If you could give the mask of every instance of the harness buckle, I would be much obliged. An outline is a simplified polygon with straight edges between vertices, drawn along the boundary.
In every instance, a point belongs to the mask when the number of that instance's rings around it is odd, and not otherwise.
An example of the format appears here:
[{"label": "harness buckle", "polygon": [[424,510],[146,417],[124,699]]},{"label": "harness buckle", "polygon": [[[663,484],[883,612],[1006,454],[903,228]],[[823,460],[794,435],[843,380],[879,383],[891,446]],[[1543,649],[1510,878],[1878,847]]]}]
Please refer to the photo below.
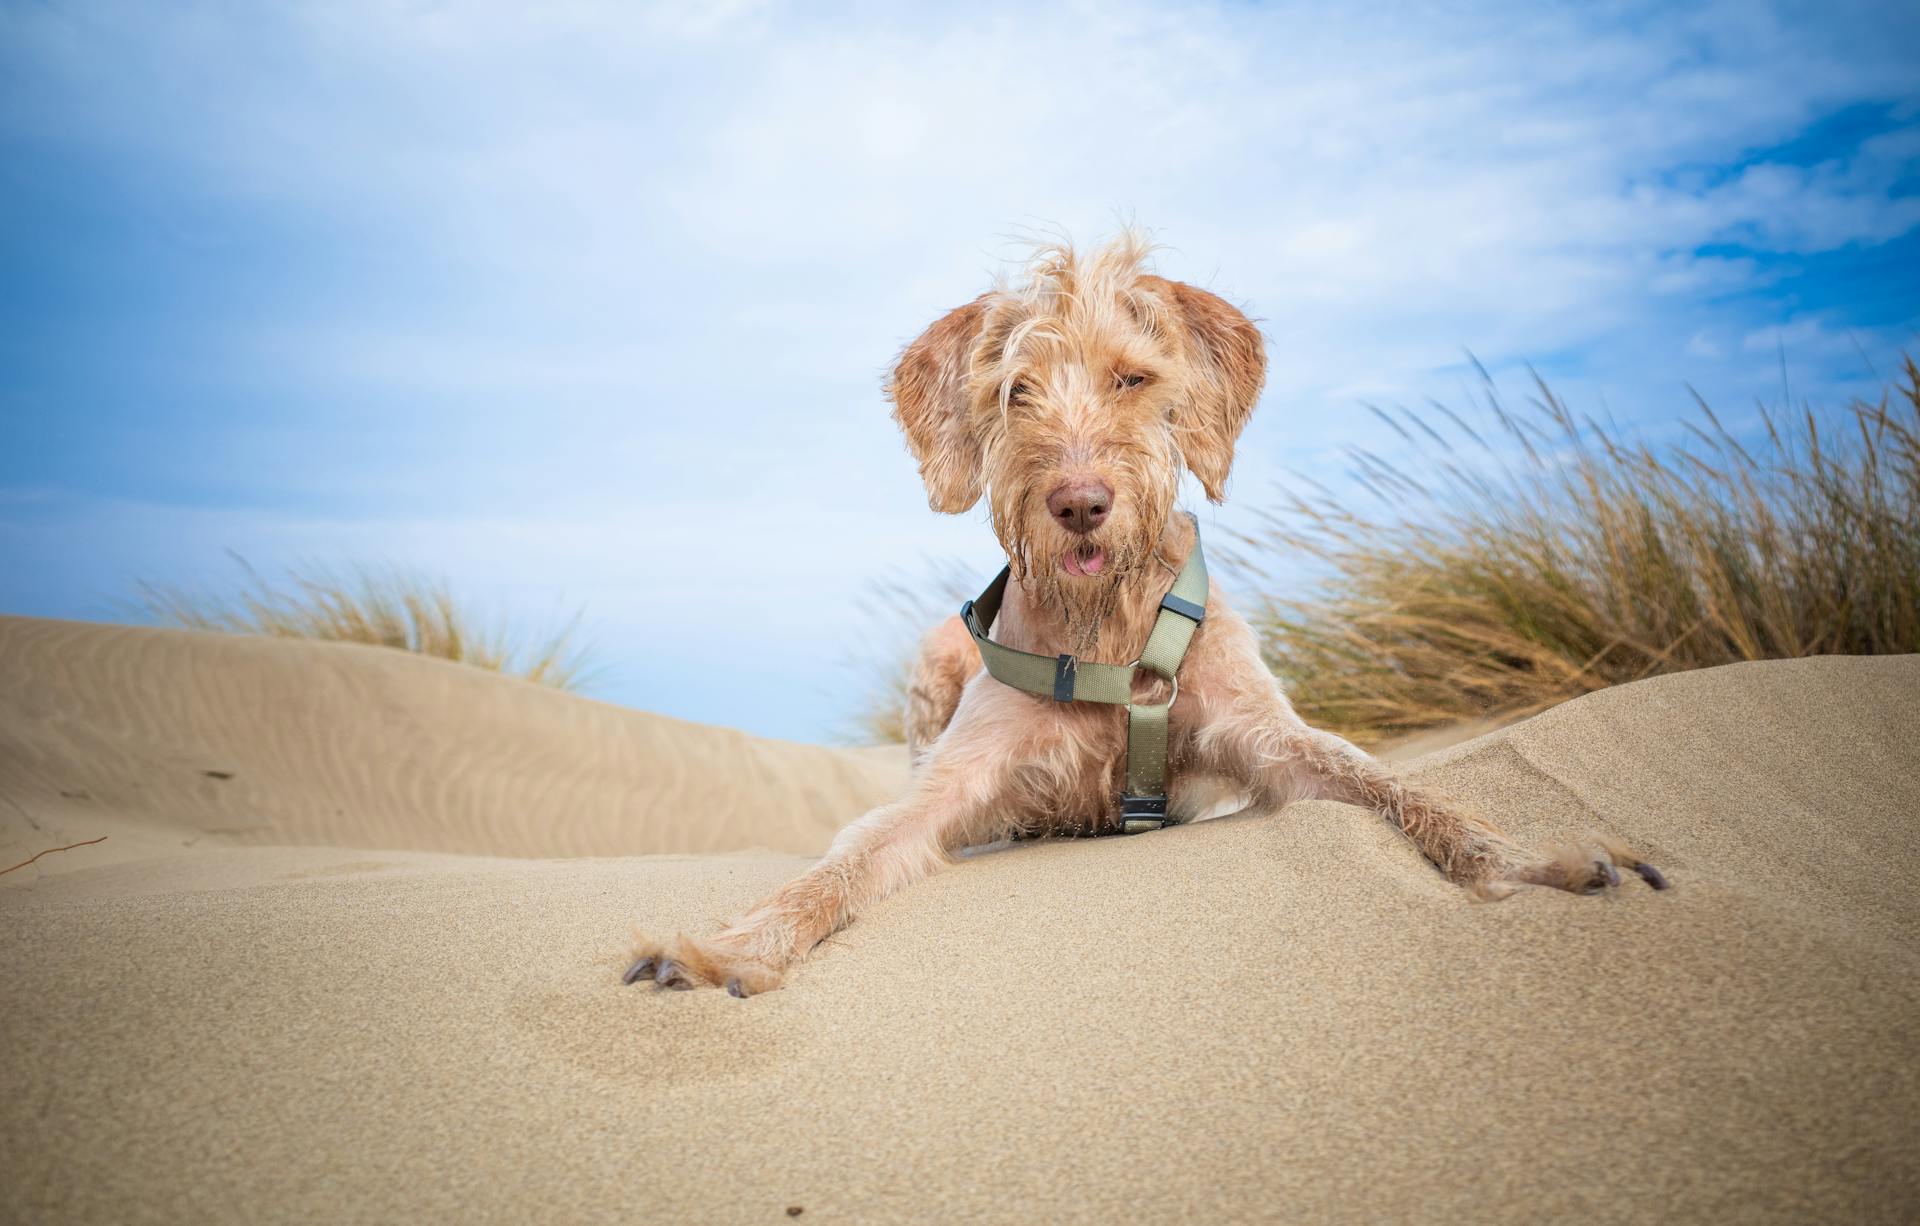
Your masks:
[{"label": "harness buckle", "polygon": [[1121,833],[1134,834],[1158,830],[1175,823],[1168,815],[1168,799],[1166,795],[1142,796],[1122,793],[1120,815]]}]

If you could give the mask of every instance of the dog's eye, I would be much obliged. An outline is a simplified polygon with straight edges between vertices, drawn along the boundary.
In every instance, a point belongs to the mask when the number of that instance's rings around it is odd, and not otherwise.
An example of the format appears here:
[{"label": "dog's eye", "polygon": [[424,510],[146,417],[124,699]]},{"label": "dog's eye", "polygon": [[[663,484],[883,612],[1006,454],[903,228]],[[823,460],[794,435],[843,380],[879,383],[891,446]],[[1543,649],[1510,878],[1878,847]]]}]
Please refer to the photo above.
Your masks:
[{"label": "dog's eye", "polygon": [[1025,401],[1029,396],[1032,389],[1025,380],[1016,380],[1010,386],[1008,392],[1008,399],[1009,403]]},{"label": "dog's eye", "polygon": [[1147,376],[1140,373],[1120,373],[1115,376],[1116,387],[1127,389],[1139,387],[1147,381]]}]

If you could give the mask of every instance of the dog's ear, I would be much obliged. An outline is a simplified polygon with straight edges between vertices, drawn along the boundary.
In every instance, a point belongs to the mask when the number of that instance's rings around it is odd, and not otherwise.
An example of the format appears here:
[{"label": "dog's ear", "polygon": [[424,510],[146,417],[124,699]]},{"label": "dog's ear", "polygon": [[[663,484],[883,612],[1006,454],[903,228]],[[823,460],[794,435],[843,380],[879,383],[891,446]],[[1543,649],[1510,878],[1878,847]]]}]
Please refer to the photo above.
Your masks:
[{"label": "dog's ear", "polygon": [[1175,432],[1185,463],[1200,481],[1210,501],[1222,502],[1237,439],[1251,415],[1264,382],[1266,363],[1264,341],[1257,327],[1240,311],[1213,293],[1149,274],[1140,282],[1155,295],[1176,324],[1172,330],[1182,346],[1192,375],[1187,403],[1175,411]]},{"label": "dog's ear", "polygon": [[902,352],[887,382],[885,392],[893,404],[893,413],[918,464],[933,510],[958,514],[972,507],[982,495],[982,449],[968,419],[967,387],[971,353],[981,333],[990,294],[947,313]]}]

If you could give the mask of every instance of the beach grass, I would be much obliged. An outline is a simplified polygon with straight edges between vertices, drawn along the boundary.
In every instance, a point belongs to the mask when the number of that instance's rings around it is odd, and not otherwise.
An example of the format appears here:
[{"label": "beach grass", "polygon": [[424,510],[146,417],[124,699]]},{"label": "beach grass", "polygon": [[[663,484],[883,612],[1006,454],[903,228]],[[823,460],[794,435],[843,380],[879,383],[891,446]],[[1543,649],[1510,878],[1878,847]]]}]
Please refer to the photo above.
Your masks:
[{"label": "beach grass", "polygon": [[1910,357],[1882,397],[1837,408],[1762,408],[1736,432],[1699,396],[1661,441],[1635,441],[1623,428],[1576,413],[1538,378],[1524,405],[1506,405],[1483,370],[1479,424],[1436,402],[1426,412],[1373,410],[1411,444],[1419,461],[1396,464],[1356,451],[1359,474],[1388,510],[1370,516],[1306,482],[1239,544],[1255,574],[1308,563],[1316,577],[1303,598],[1259,600],[1250,612],[1267,661],[1306,720],[1366,743],[1471,719],[1516,719],[1588,692],[1657,674],[1760,659],[1920,651],[1920,372]]},{"label": "beach grass", "polygon": [[866,620],[850,653],[844,661],[861,695],[857,705],[836,731],[840,743],[864,745],[900,744],[906,741],[905,716],[909,685],[922,636],[956,611],[964,600],[978,595],[989,576],[978,576],[957,560],[923,558],[917,570],[897,569],[867,583],[860,605]]},{"label": "beach grass", "polygon": [[548,629],[528,630],[503,617],[488,616],[455,596],[445,579],[395,566],[305,564],[291,569],[283,582],[272,581],[235,553],[240,575],[232,589],[209,593],[145,580],[137,581],[137,610],[148,620],[181,628],[376,645],[448,660],[566,690],[579,690],[592,679],[591,650],[582,642],[581,614],[576,613]]}]

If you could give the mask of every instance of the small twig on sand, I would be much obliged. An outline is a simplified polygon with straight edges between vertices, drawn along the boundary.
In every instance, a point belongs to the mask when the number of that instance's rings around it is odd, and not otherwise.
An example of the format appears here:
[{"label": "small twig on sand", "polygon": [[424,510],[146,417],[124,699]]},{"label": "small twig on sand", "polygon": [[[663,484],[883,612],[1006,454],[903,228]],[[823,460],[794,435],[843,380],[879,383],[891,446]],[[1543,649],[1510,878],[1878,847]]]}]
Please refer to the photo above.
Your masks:
[{"label": "small twig on sand", "polygon": [[60,847],[45,849],[26,860],[0,871],[0,876],[28,866],[43,856],[56,852],[99,843],[104,841],[109,836],[100,837]]}]

